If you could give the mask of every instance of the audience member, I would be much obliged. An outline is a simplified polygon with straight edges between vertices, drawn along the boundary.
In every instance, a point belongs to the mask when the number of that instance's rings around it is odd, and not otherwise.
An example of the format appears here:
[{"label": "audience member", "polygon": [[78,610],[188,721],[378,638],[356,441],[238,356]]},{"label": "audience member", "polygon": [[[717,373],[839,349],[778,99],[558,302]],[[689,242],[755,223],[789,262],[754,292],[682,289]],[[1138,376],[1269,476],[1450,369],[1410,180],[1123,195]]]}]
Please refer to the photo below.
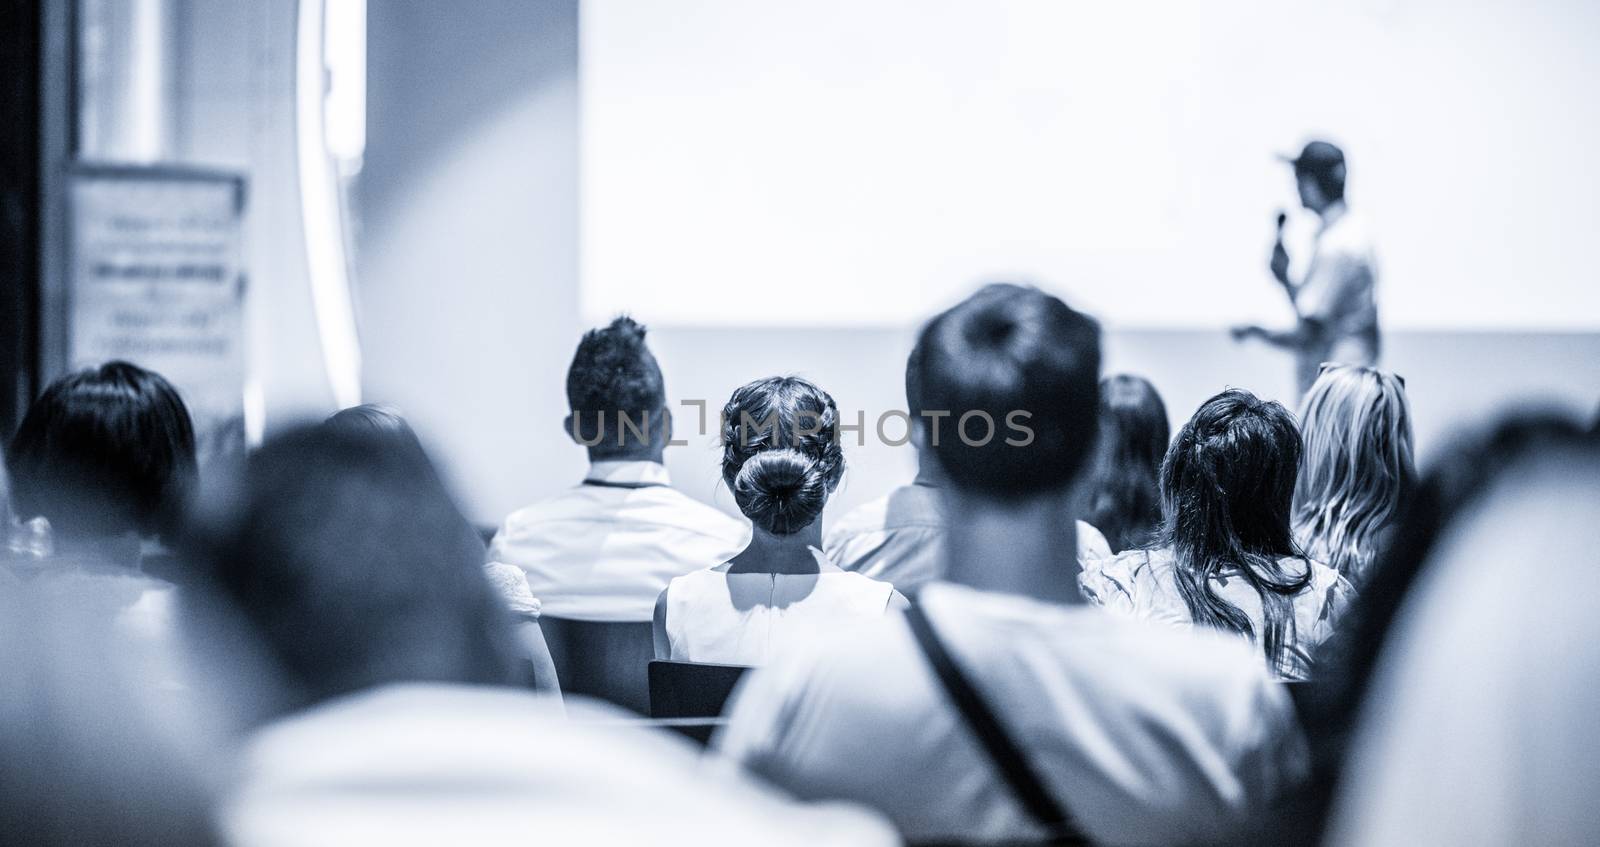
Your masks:
[{"label": "audience member", "polygon": [[[908,840],[1016,841],[1077,834],[1106,843],[1189,843],[1223,841],[1297,775],[1303,749],[1287,698],[1246,644],[1234,638],[1117,617],[1087,605],[1077,589],[1076,523],[1070,517],[1097,433],[1099,332],[1095,322],[1036,289],[994,284],[939,316],[923,328],[913,356],[927,407],[953,412],[930,455],[945,475],[950,503],[942,581],[925,586],[911,610],[750,673],[734,696],[729,726],[714,742],[723,753],[803,797],[862,800],[888,813]],[[961,416],[982,413],[999,422],[1018,410],[1028,410],[1033,439],[1020,447],[958,429]]]},{"label": "audience member", "polygon": [[1088,522],[1104,533],[1111,552],[1117,553],[1151,544],[1162,522],[1159,485],[1160,468],[1171,436],[1166,407],[1154,386],[1142,377],[1124,374],[1108,377],[1101,382],[1101,450],[1095,477],[1088,494]]},{"label": "audience member", "polygon": [[41,531],[8,555],[5,564],[15,578],[39,592],[66,599],[105,618],[121,634],[110,643],[128,654],[126,666],[157,688],[182,684],[173,620],[174,584],[143,572],[146,550],[174,533],[196,479],[195,440],[189,412],[176,390],[162,376],[126,362],[115,361],[66,375],[50,385],[30,407],[6,451],[15,516]]},{"label": "audience member", "polygon": [[[1585,647],[1570,627],[1571,603],[1596,607],[1585,579],[1575,577],[1554,601],[1529,607],[1539,620],[1511,621],[1519,604],[1504,602],[1504,580],[1523,577],[1516,569],[1506,570],[1497,546],[1536,537],[1583,551],[1582,530],[1593,521],[1568,519],[1568,508],[1551,506],[1547,514],[1528,514],[1507,495],[1525,489],[1536,513],[1553,490],[1569,491],[1579,513],[1595,493],[1571,484],[1593,465],[1600,442],[1564,416],[1534,413],[1508,418],[1498,426],[1459,438],[1442,450],[1405,502],[1398,526],[1334,638],[1326,645],[1318,677],[1299,699],[1312,751],[1312,779],[1276,817],[1276,830],[1267,837],[1281,843],[1321,842],[1328,809],[1337,793],[1366,792],[1367,772],[1353,770],[1352,738],[1373,726],[1365,715],[1393,715],[1388,704],[1408,699],[1399,668],[1416,669],[1420,695],[1447,721],[1482,707],[1504,707],[1501,715],[1475,714],[1469,734],[1445,741],[1418,727],[1430,747],[1417,779],[1440,779],[1440,790],[1454,790],[1465,779],[1491,781],[1510,803],[1534,804],[1496,774],[1514,773],[1516,780],[1533,777],[1534,761],[1504,769],[1485,762],[1442,764],[1445,755],[1481,756],[1491,745],[1542,747],[1514,710],[1537,710],[1553,720],[1547,729],[1581,749],[1581,731],[1568,724],[1573,712],[1558,712],[1585,696],[1570,669],[1581,666],[1571,652]],[[1508,808],[1496,801],[1462,793],[1463,803],[1422,803],[1412,809],[1417,821],[1447,826],[1440,814],[1463,815],[1482,825]],[[1496,595],[1496,601],[1437,628],[1403,621],[1439,617],[1438,609],[1468,594],[1477,599]],[[1554,457],[1570,460],[1563,479],[1526,487],[1530,469],[1547,468]],[[1541,838],[1531,831],[1510,840],[1529,843],[1581,843],[1592,838]],[[1378,842],[1405,843],[1391,816]],[[1555,568],[1584,566],[1584,553],[1561,554]],[[1505,840],[1490,824],[1470,843],[1495,843]],[[1458,676],[1453,688],[1441,687],[1430,664]],[[1584,774],[1575,770],[1568,786],[1592,795]],[[1406,800],[1417,800],[1418,784],[1398,789]],[[1478,522],[1496,539],[1476,539]],[[1545,808],[1555,821],[1561,813],[1554,804]],[[1564,677],[1566,688],[1556,690],[1553,680]],[[1542,645],[1545,637],[1558,639],[1559,645]],[[1549,796],[1559,804],[1562,788]],[[1466,625],[1476,634],[1455,631]],[[1497,642],[1483,648],[1481,638]]]},{"label": "audience member", "polygon": [[[929,423],[948,411],[926,406],[914,356],[906,368],[905,385],[911,439],[918,453],[918,473],[912,483],[895,489],[885,496],[861,505],[834,523],[823,544],[824,551],[839,568],[889,582],[905,594],[915,593],[922,585],[941,578],[944,558],[942,548],[947,522],[941,490],[947,482],[931,452]],[[1103,558],[1114,552],[1098,529],[1081,519],[1076,524],[1080,558]]]},{"label": "audience member", "polygon": [[837,430],[839,413],[832,397],[808,381],[795,377],[773,377],[752,382],[736,390],[724,408],[722,475],[737,504],[753,525],[751,544],[723,565],[674,578],[657,600],[654,619],[657,657],[672,660],[757,665],[785,645],[813,640],[821,630],[879,616],[906,603],[889,583],[840,570],[821,554],[821,512],[844,472],[845,462]]},{"label": "audience member", "polygon": [[1397,517],[1403,493],[1415,476],[1410,415],[1403,380],[1391,373],[1367,367],[1326,363],[1304,400],[1300,418],[1305,447],[1294,497],[1293,523],[1297,540],[1310,559],[1326,563],[1359,587],[1381,546],[1386,531]]},{"label": "audience member", "polygon": [[489,547],[489,561],[513,565],[525,572],[533,595],[541,600],[544,615],[590,621],[650,621],[655,601],[671,578],[724,563],[745,546],[750,532],[737,520],[674,489],[661,459],[673,431],[661,371],[645,342],[645,328],[623,316],[604,328],[590,331],[581,340],[567,375],[568,416],[564,425],[574,441],[587,447],[591,468],[579,486],[508,515]]},{"label": "audience member", "polygon": [[[485,564],[486,575],[504,601],[515,622],[520,650],[532,673],[535,688],[555,696],[561,696],[555,666],[538,621],[542,609],[539,600],[533,595],[526,576],[519,568],[503,563],[491,561]],[[328,418],[323,426],[361,438],[370,438],[395,450],[426,454],[420,440],[402,414],[392,407],[380,404],[364,404],[341,410]]]},{"label": "audience member", "polygon": [[1208,626],[1245,635],[1257,642],[1273,672],[1283,679],[1302,680],[1311,676],[1314,649],[1328,637],[1338,616],[1350,600],[1351,586],[1336,571],[1301,554],[1293,540],[1289,519],[1301,448],[1300,437],[1291,414],[1278,403],[1262,401],[1246,391],[1232,388],[1209,399],[1181,429],[1164,459],[1161,479],[1165,524],[1157,546],[1127,552],[1084,573],[1081,582],[1085,595],[1108,608],[1140,618],[1176,624]]},{"label": "audience member", "polygon": [[[1583,844],[1600,842],[1600,766],[1595,716],[1600,706],[1600,591],[1593,579],[1600,542],[1600,442],[1575,433],[1534,447],[1486,480],[1487,484],[1441,520],[1425,561],[1385,563],[1419,573],[1381,642],[1344,766],[1326,844]],[[1525,583],[1526,574],[1506,564],[1524,559],[1529,538],[1542,539],[1540,577],[1562,587],[1533,603],[1508,602]]]},{"label": "audience member", "polygon": [[766,843],[887,843],[890,837],[871,816],[844,809],[804,809],[728,776],[700,773],[691,751],[672,739],[631,730],[612,709],[573,702],[564,721],[548,699],[509,686],[521,683],[506,616],[480,565],[481,542],[420,452],[396,450],[334,427],[289,431],[248,458],[237,493],[207,503],[212,511],[196,521],[190,552],[280,665],[297,706],[257,729],[243,745],[240,783],[225,803],[222,819],[229,842],[240,845],[349,844],[676,843]]}]

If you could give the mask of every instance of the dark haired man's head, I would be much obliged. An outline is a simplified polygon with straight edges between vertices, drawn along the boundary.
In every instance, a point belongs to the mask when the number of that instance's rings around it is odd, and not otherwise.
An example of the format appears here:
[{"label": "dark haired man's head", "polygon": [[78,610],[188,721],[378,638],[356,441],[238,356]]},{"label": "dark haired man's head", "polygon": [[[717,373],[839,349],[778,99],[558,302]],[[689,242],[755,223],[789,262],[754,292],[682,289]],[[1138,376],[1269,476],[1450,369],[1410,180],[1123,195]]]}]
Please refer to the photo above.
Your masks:
[{"label": "dark haired man's head", "polygon": [[646,328],[624,315],[605,327],[588,331],[581,339],[567,375],[566,390],[571,413],[563,425],[574,440],[588,448],[591,460],[660,460],[671,431],[671,415],[666,406],[663,376],[656,360],[645,342]]},{"label": "dark haired man's head", "polygon": [[196,479],[195,437],[189,412],[177,391],[160,375],[127,362],[115,361],[67,375],[52,383],[30,407],[9,446],[7,458],[12,484],[12,499],[18,519],[45,516],[56,535],[65,538],[106,537],[133,531],[145,536],[171,535]]},{"label": "dark haired man's head", "polygon": [[790,535],[812,525],[819,517],[828,498],[842,476],[845,462],[838,436],[838,411],[832,396],[808,381],[797,377],[771,377],[749,383],[736,390],[724,408],[722,476],[740,508],[756,527],[775,535]]},{"label": "dark haired man's head", "polygon": [[232,497],[209,498],[193,525],[186,551],[202,573],[251,625],[307,703],[383,684],[412,681],[500,684],[516,681],[508,625],[482,569],[483,544],[456,506],[422,451],[398,450],[383,435],[325,426],[296,429],[273,439],[247,459]]},{"label": "dark haired man's head", "polygon": [[1037,288],[993,283],[930,321],[921,332],[907,368],[908,398],[926,431],[921,440],[955,488],[1002,500],[1067,489],[1085,468],[1096,438],[1099,398],[1100,338],[1098,323]]},{"label": "dark haired man's head", "polygon": [[1312,141],[1305,146],[1301,154],[1292,161],[1302,204],[1306,208],[1319,213],[1331,205],[1343,200],[1345,191],[1346,167],[1343,152],[1336,145],[1323,141]]}]

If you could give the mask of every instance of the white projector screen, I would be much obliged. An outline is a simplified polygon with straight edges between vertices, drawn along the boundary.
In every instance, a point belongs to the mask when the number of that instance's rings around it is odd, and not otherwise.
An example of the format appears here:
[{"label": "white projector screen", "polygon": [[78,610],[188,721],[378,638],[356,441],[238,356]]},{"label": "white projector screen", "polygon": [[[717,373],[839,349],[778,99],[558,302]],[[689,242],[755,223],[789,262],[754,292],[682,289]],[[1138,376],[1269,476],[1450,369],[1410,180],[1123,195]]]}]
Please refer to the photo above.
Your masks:
[{"label": "white projector screen", "polygon": [[[1600,227],[1600,102],[1592,86],[1600,74],[1600,4],[1532,0],[1299,3],[1233,0],[1090,4],[1057,0],[582,0],[581,295],[585,318],[595,322],[626,310],[654,323],[685,325],[900,325],[919,320],[987,278],[1035,281],[1116,326],[1207,327],[1283,317],[1286,308],[1265,269],[1275,212],[1296,207],[1291,173],[1274,155],[1321,136],[1345,147],[1350,169],[1348,197],[1375,232],[1380,258],[1380,309],[1388,326],[1448,329],[1591,329],[1600,326],[1600,286],[1590,246]],[[1315,222],[1299,214],[1290,247],[1305,239]]]}]

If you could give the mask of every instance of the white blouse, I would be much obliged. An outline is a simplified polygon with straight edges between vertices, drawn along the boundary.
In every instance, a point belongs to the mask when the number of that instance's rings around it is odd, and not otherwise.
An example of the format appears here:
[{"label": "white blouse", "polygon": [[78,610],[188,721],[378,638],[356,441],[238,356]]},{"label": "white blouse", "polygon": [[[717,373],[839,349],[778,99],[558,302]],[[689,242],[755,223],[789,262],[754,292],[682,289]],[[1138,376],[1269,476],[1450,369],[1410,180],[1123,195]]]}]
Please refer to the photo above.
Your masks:
[{"label": "white blouse", "polygon": [[755,666],[762,664],[779,647],[814,639],[822,632],[842,625],[878,618],[887,612],[894,590],[889,583],[825,566],[823,572],[807,574],[740,573],[705,570],[673,579],[667,591],[665,626],[673,660]]},{"label": "white blouse", "polygon": [[[1079,586],[1086,598],[1113,611],[1138,618],[1178,625],[1193,625],[1193,619],[1176,583],[1174,558],[1171,549],[1129,550],[1111,559],[1085,560]],[[1311,677],[1313,650],[1330,636],[1339,617],[1353,599],[1354,592],[1348,581],[1331,568],[1312,560],[1286,558],[1279,561],[1288,573],[1302,572],[1309,568],[1311,577],[1306,588],[1291,598],[1293,616],[1290,621],[1287,661],[1271,669],[1280,679],[1303,680]],[[1243,577],[1224,573],[1211,578],[1212,592],[1241,609],[1250,620],[1254,633],[1262,633],[1264,612],[1259,594]]]}]

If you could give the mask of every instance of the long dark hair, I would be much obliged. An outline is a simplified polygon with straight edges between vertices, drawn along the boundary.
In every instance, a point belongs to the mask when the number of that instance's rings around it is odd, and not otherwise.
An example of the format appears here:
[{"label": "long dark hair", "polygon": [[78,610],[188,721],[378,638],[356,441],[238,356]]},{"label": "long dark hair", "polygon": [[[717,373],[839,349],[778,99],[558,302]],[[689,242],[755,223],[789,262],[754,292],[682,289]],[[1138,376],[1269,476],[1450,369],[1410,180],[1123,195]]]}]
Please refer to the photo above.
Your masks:
[{"label": "long dark hair", "polygon": [[1104,534],[1114,553],[1148,544],[1161,526],[1162,518],[1159,481],[1160,469],[1171,437],[1166,407],[1154,386],[1142,377],[1123,374],[1109,377],[1101,381],[1101,456],[1085,519]]},{"label": "long dark hair", "polygon": [[[1301,451],[1300,437],[1294,419],[1280,403],[1260,400],[1246,390],[1229,389],[1207,400],[1180,430],[1162,465],[1161,484],[1165,520],[1161,541],[1174,551],[1176,586],[1195,623],[1242,633],[1258,640],[1270,663],[1286,669],[1294,625],[1292,598],[1310,585],[1311,570],[1292,575],[1279,563],[1282,558],[1300,555],[1291,533],[1290,516]],[[1256,633],[1246,612],[1214,593],[1210,580],[1222,573],[1237,572],[1261,597],[1264,631]]]}]

